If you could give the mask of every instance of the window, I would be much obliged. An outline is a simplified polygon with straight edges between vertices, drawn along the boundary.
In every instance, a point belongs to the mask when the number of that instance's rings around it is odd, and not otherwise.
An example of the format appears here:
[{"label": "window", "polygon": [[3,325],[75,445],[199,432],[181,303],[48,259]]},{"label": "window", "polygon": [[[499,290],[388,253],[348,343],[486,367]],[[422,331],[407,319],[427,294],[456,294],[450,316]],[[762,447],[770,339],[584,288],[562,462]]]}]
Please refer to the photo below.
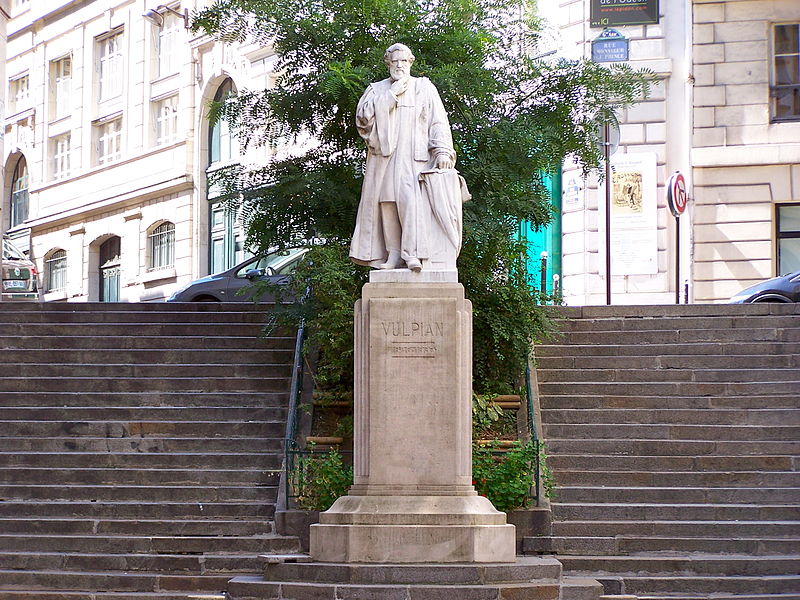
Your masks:
[{"label": "window", "polygon": [[53,104],[53,109],[52,113],[54,119],[59,119],[71,114],[72,102],[71,94],[72,90],[72,60],[71,55],[51,62],[51,80]]},{"label": "window", "polygon": [[122,92],[123,72],[122,33],[119,32],[100,39],[97,41],[98,59],[98,97],[100,102],[120,96]]},{"label": "window", "polygon": [[117,161],[122,157],[122,118],[117,118],[101,123],[95,126],[96,132],[97,164],[102,165]]},{"label": "window", "polygon": [[14,227],[27,220],[28,216],[29,201],[28,190],[29,181],[27,165],[24,157],[21,157],[15,166],[12,179],[12,186],[10,202],[10,221],[9,226]]},{"label": "window", "polygon": [[[228,124],[224,119],[221,119],[210,125],[209,138],[209,162],[212,164],[220,162],[226,163],[239,156],[238,141],[232,133]],[[230,95],[234,93],[232,79],[226,79],[220,86],[217,91],[214,98],[214,102],[224,102]]]},{"label": "window", "polygon": [[153,229],[148,236],[148,244],[150,259],[150,265],[148,270],[155,270],[170,267],[174,265],[175,257],[175,225],[170,222],[164,222]]},{"label": "window", "polygon": [[63,179],[69,176],[70,172],[70,134],[65,134],[51,139],[52,175],[53,179]]},{"label": "window", "polygon": [[9,80],[9,110],[10,114],[16,113],[27,107],[30,96],[29,76],[27,74],[16,78]]},{"label": "window", "polygon": [[774,116],[775,120],[800,119],[800,24],[780,24],[774,26],[774,51],[773,78]]},{"label": "window", "polygon": [[156,145],[163,145],[175,142],[178,138],[177,132],[178,122],[178,96],[177,95],[154,102],[154,116]]},{"label": "window", "polygon": [[776,206],[777,216],[777,251],[778,275],[784,275],[794,271],[800,270],[800,204],[785,204]]},{"label": "window", "polygon": [[157,44],[158,76],[163,77],[176,73],[179,69],[179,61],[181,57],[179,50],[179,41],[181,32],[183,29],[183,19],[180,17],[170,12],[161,13],[163,24],[158,30]]},{"label": "window", "polygon": [[67,285],[67,255],[65,250],[54,250],[45,261],[46,277],[46,287],[47,291],[52,291],[65,289]]}]

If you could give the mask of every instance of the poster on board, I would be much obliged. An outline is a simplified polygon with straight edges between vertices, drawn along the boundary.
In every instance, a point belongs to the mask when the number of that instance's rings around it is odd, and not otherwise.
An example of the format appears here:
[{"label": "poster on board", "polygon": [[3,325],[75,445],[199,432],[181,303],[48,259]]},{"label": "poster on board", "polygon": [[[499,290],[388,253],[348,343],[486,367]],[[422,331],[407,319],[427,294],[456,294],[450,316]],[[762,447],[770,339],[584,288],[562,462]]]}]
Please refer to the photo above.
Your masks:
[{"label": "poster on board", "polygon": [[659,0],[591,0],[590,9],[590,26],[599,28],[626,25],[654,24],[659,22]]},{"label": "poster on board", "polygon": [[[632,153],[630,154],[618,154],[612,157],[611,230],[611,267],[613,275],[641,275],[658,273],[658,242],[656,153]],[[601,200],[605,197],[604,182],[598,191],[600,219],[600,224],[604,223],[605,203]]]}]

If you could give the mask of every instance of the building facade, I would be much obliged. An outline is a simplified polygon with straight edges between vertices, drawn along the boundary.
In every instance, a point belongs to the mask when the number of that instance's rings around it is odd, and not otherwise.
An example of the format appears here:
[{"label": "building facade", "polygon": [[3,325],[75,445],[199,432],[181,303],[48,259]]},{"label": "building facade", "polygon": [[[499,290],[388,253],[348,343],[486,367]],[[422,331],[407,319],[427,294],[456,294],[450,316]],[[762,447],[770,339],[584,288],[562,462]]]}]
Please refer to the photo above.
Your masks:
[{"label": "building facade", "polygon": [[[613,168],[609,235],[610,241],[612,303],[672,303],[678,299],[701,303],[724,302],[750,284],[800,268],[800,3],[795,0],[643,0],[633,3],[621,0],[560,0],[539,5],[557,32],[559,53],[571,58],[591,58],[601,61],[627,62],[635,67],[648,69],[659,78],[649,98],[620,114],[618,147],[610,159]],[[562,291],[568,304],[602,304],[606,302],[605,184],[596,177],[583,178],[573,164],[564,166],[561,218],[563,249]],[[667,183],[676,171],[683,176],[689,200],[685,212],[675,219],[667,204]]]},{"label": "building facade", "polygon": [[245,151],[224,124],[209,123],[209,102],[242,88],[262,89],[274,84],[272,51],[251,45],[222,44],[188,30],[188,15],[201,4],[191,0],[160,5],[154,0],[12,0],[6,53],[5,170],[3,202],[0,206],[0,226],[40,267],[44,300],[93,301],[159,301],[190,280],[237,264],[245,255],[241,224],[207,185],[209,172],[242,161],[266,161],[266,151]]}]

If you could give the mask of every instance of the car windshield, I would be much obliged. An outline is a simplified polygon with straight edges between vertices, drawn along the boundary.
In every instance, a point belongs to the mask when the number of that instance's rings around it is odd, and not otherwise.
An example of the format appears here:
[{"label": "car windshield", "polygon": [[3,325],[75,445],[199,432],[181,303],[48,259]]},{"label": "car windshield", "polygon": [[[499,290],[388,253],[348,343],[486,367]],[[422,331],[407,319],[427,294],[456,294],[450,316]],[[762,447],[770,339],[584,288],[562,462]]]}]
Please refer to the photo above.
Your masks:
[{"label": "car windshield", "polygon": [[24,254],[19,250],[7,239],[3,238],[2,243],[2,256],[3,260],[27,260]]},{"label": "car windshield", "polygon": [[292,248],[271,253],[261,257],[246,264],[239,268],[236,273],[236,277],[244,278],[248,272],[255,269],[261,270],[265,273],[268,268],[272,269],[270,274],[281,275],[289,274],[294,270],[301,255],[305,253],[306,248]]}]

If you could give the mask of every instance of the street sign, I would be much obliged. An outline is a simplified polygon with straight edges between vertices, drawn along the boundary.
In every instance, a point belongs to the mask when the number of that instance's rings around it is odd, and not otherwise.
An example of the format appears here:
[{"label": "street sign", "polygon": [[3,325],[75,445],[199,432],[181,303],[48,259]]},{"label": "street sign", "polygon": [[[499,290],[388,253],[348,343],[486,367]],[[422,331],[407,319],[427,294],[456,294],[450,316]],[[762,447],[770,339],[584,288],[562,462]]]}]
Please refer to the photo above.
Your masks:
[{"label": "street sign", "polygon": [[667,183],[667,199],[670,210],[676,219],[685,211],[687,200],[687,195],[685,179],[681,173],[676,171],[669,179]]},{"label": "street sign", "polygon": [[624,62],[629,60],[629,40],[615,29],[606,28],[591,44],[592,50],[592,60],[595,62]]}]

